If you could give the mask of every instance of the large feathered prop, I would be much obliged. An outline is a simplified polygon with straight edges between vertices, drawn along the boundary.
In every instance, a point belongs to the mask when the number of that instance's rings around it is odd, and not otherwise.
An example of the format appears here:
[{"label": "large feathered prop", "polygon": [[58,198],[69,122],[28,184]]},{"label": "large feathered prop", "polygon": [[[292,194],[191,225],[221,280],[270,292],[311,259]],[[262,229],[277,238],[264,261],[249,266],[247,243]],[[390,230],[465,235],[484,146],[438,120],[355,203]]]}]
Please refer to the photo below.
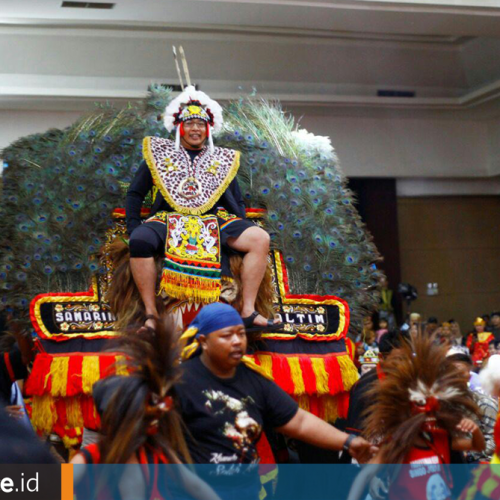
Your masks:
[{"label": "large feathered prop", "polygon": [[[111,214],[114,207],[124,206],[124,192],[142,160],[141,142],[144,136],[166,136],[162,114],[172,100],[171,91],[155,85],[143,104],[118,110],[106,105],[65,130],[55,130],[18,140],[1,153],[7,166],[3,175],[3,193],[0,206],[0,229],[2,236],[0,262],[0,307],[12,309],[27,322],[30,299],[40,293],[62,291],[74,292],[87,289],[92,275],[103,271],[95,257],[104,240],[106,230],[112,225]],[[224,111],[224,126],[215,140],[216,145],[238,149],[243,153],[239,177],[247,206],[267,208],[266,228],[270,232],[274,246],[284,253],[292,293],[336,295],[350,303],[352,331],[360,331],[362,317],[376,308],[379,301],[378,284],[381,274],[375,266],[380,257],[353,204],[353,197],[347,186],[329,139],[315,136],[300,129],[279,105],[250,97],[228,105]]]},{"label": "large feathered prop", "polygon": [[179,363],[179,353],[176,347],[176,338],[172,328],[160,322],[156,331],[145,329],[138,332],[134,330],[121,337],[121,344],[117,350],[125,356],[129,376],[117,376],[101,379],[94,387],[94,396],[96,405],[101,414],[101,418],[103,434],[100,443],[100,451],[104,463],[124,463],[141,447],[147,443],[153,448],[161,451],[172,461],[177,461],[180,455],[182,460],[189,460],[189,454],[184,440],[180,417],[174,407],[172,388],[180,378]]},{"label": "large feathered prop", "polygon": [[365,434],[368,438],[381,442],[382,462],[390,464],[402,463],[403,459],[415,444],[417,436],[422,432],[424,424],[431,421],[435,425],[445,430],[452,436],[457,432],[456,427],[464,416],[479,415],[479,410],[471,396],[460,372],[446,356],[446,348],[436,344],[435,339],[429,336],[419,336],[411,346],[408,342],[393,352],[383,365],[384,378],[368,392],[366,397],[371,399],[371,403],[366,411]]}]

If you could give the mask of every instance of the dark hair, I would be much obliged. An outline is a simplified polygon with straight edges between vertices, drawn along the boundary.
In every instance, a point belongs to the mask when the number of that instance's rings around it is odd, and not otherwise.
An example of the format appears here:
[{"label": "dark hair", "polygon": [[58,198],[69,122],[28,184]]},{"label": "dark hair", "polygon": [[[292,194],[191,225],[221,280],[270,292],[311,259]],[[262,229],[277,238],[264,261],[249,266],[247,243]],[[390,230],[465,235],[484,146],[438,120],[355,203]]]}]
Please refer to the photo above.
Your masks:
[{"label": "dark hair", "polygon": [[406,334],[404,334],[396,330],[391,330],[383,335],[380,339],[379,344],[379,352],[383,354],[388,354],[394,349],[400,348],[404,342],[409,340]]},{"label": "dark hair", "polygon": [[427,321],[427,324],[438,324],[438,319],[435,317],[429,317]]},{"label": "dark hair", "polygon": [[496,312],[492,312],[490,316],[490,320],[493,316],[500,316],[500,312],[498,311],[494,311]]},{"label": "dark hair", "polygon": [[472,360],[470,356],[464,353],[457,353],[451,355],[447,357],[448,360],[454,363],[458,362],[465,363],[471,366],[473,366],[473,364]]}]

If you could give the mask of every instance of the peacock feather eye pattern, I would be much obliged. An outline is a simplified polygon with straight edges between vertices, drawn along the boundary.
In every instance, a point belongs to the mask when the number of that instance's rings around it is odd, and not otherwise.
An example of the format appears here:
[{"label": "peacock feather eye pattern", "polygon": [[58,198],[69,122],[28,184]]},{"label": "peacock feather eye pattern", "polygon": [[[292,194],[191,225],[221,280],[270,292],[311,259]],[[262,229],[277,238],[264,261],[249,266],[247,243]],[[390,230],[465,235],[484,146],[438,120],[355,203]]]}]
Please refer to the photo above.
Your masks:
[{"label": "peacock feather eye pattern", "polygon": [[[99,104],[95,110],[64,130],[53,129],[19,139],[3,150],[3,192],[0,202],[0,230],[9,242],[0,253],[0,309],[16,310],[29,326],[29,302],[38,293],[58,291],[75,292],[87,289],[92,275],[103,272],[95,258],[113,221],[111,215],[114,207],[123,207],[126,190],[120,183],[129,183],[142,162],[142,140],[144,136],[170,137],[163,127],[161,114],[172,98],[171,89],[153,83],[144,102],[118,109],[107,103]],[[247,207],[267,209],[265,225],[270,234],[273,247],[282,250],[289,273],[291,293],[336,294],[350,303],[352,331],[361,329],[361,318],[379,302],[376,284],[381,274],[376,265],[380,257],[356,211],[337,157],[328,139],[312,135],[299,127],[291,116],[283,111],[278,102],[271,103],[252,95],[227,104],[224,110],[225,127],[214,139],[217,146],[236,149],[242,152],[238,181]],[[57,283],[65,283],[65,290],[56,290]]]}]

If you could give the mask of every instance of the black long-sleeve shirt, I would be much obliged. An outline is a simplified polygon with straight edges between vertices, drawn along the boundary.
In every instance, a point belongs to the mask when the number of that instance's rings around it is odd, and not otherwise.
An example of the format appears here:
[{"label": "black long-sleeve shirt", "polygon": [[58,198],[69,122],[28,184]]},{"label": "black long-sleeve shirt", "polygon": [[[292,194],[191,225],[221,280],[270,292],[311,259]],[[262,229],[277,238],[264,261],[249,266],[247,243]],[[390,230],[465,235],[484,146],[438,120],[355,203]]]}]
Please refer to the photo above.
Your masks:
[{"label": "black long-sleeve shirt", "polygon": [[[129,187],[126,197],[126,217],[127,231],[130,236],[133,230],[141,224],[141,220],[140,213],[144,199],[153,186],[153,181],[151,173],[145,161],[143,161]],[[218,207],[222,207],[228,212],[241,218],[245,218],[245,206],[236,177],[211,210],[206,213],[215,213]],[[175,211],[166,201],[160,191],[158,191],[151,210],[151,216],[160,211]]]}]

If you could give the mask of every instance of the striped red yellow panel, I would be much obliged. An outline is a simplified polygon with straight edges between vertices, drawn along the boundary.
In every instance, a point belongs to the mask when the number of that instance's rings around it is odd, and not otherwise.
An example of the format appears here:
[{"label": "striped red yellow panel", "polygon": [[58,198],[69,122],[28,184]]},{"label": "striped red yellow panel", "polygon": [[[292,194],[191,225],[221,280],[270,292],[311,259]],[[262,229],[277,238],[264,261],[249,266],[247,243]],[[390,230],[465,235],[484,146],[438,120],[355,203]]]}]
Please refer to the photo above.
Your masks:
[{"label": "striped red yellow panel", "polygon": [[250,356],[261,369],[275,381],[280,387],[297,400],[302,408],[327,421],[334,422],[338,417],[346,418],[347,414],[349,397],[348,392],[359,377],[358,373],[348,353],[321,355],[302,355],[298,354],[288,355],[264,352]]},{"label": "striped red yellow panel", "polygon": [[115,353],[85,354],[87,353],[55,354],[42,353],[37,355],[29,378],[26,383],[25,390],[26,395],[31,398],[31,420],[36,430],[43,433],[49,433],[54,432],[61,437],[66,446],[74,446],[81,441],[82,428],[98,429],[99,425],[99,419],[91,396],[93,384],[102,378],[115,374],[127,375],[124,356]]}]

